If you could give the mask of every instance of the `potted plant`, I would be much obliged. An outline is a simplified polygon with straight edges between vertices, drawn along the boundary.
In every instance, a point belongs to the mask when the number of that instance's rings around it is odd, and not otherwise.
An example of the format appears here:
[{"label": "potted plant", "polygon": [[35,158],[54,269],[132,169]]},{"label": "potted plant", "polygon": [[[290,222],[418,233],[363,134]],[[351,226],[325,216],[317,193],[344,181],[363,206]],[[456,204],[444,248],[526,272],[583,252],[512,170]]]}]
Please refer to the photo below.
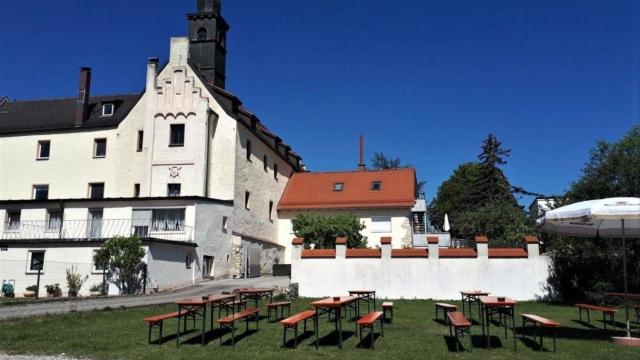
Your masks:
[{"label": "potted plant", "polygon": [[85,283],[88,278],[87,274],[83,279],[82,275],[76,272],[76,268],[72,265],[71,269],[66,269],[66,276],[68,291],[68,297],[77,297],[83,284]]},{"label": "potted plant", "polygon": [[62,295],[62,291],[59,285],[59,283],[56,283],[52,285],[45,285],[45,287],[47,294],[48,297],[61,297]]},{"label": "potted plant", "polygon": [[90,295],[93,296],[98,296],[103,295],[103,289],[101,285],[99,284],[95,284],[90,287]]},{"label": "potted plant", "polygon": [[23,294],[24,297],[35,297],[38,289],[37,290],[37,285],[34,284],[25,288],[26,291]]}]

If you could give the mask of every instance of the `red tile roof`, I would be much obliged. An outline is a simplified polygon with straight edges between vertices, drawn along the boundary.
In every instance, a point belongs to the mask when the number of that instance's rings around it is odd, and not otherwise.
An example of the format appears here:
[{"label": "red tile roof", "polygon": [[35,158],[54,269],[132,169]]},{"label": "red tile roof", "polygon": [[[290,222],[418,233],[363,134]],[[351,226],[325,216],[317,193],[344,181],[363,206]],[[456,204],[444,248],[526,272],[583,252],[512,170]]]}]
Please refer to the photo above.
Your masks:
[{"label": "red tile roof", "polygon": [[491,258],[528,258],[528,253],[524,249],[520,248],[488,248],[488,257]]},{"label": "red tile roof", "polygon": [[347,249],[346,252],[346,257],[349,258],[379,258],[381,257],[381,253],[380,249]]},{"label": "red tile roof", "polygon": [[477,257],[477,253],[476,253],[475,249],[469,248],[440,248],[439,251],[439,258],[473,258]]},{"label": "red tile roof", "polygon": [[391,254],[392,258],[424,258],[428,257],[428,250],[426,249],[414,248],[409,248],[405,249],[393,249],[391,250]]},{"label": "red tile roof", "polygon": [[304,249],[302,252],[302,258],[335,258],[336,253],[335,249]]},{"label": "red tile roof", "polygon": [[[324,209],[347,208],[381,208],[385,207],[404,208],[413,207],[415,202],[416,180],[415,170],[410,168],[384,170],[313,173],[315,172],[295,173],[290,179],[278,205],[278,210],[297,209]],[[381,181],[381,189],[377,191],[371,190],[371,183],[375,181]],[[342,191],[334,191],[334,183],[344,183]]]}]

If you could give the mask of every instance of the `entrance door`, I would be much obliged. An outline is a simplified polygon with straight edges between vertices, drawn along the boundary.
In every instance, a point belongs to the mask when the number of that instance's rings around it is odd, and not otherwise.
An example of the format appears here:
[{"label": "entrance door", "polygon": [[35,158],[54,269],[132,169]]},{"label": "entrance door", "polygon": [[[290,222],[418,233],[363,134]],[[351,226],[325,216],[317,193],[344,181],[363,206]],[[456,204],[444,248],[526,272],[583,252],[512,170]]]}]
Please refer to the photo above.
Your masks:
[{"label": "entrance door", "polygon": [[261,251],[260,246],[255,244],[249,245],[248,262],[248,277],[257,277],[261,276],[261,266],[260,261]]},{"label": "entrance door", "polygon": [[103,209],[89,209],[89,238],[102,238],[102,227],[103,213]]},{"label": "entrance door", "polygon": [[214,276],[214,257],[205,255],[203,257],[203,278],[215,277]]}]

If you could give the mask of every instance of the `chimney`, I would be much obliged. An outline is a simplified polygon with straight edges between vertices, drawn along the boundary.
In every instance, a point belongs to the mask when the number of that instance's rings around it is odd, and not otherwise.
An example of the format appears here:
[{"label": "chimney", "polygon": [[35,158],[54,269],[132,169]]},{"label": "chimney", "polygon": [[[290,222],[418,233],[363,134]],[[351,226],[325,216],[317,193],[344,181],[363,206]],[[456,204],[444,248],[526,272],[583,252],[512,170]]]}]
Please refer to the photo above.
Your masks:
[{"label": "chimney", "polygon": [[79,80],[77,101],[76,105],[75,124],[76,126],[80,126],[84,124],[88,116],[88,109],[90,92],[91,72],[91,67],[81,67],[80,70],[80,75]]},{"label": "chimney", "polygon": [[363,135],[360,135],[359,141],[360,151],[360,156],[359,160],[358,169],[359,171],[363,171],[366,170],[366,165],[364,162],[364,139]]}]

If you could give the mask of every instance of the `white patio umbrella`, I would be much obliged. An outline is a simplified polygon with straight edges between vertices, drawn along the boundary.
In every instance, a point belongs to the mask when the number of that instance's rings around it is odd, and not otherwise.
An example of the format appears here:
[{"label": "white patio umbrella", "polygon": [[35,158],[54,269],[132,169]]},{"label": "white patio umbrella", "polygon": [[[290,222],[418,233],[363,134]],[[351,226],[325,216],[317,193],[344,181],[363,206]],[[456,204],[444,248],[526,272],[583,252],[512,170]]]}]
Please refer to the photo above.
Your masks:
[{"label": "white patio umbrella", "polygon": [[450,230],[450,226],[448,216],[449,215],[445,213],[444,220],[443,230],[446,232],[448,232]]},{"label": "white patio umbrella", "polygon": [[640,238],[640,198],[628,197],[618,197],[580,202],[558,208],[547,212],[544,217],[537,220],[537,225],[545,231],[562,235],[591,238],[621,238],[623,246],[623,269],[626,317],[626,323],[627,337],[630,337],[630,333],[626,255],[626,237]]}]

